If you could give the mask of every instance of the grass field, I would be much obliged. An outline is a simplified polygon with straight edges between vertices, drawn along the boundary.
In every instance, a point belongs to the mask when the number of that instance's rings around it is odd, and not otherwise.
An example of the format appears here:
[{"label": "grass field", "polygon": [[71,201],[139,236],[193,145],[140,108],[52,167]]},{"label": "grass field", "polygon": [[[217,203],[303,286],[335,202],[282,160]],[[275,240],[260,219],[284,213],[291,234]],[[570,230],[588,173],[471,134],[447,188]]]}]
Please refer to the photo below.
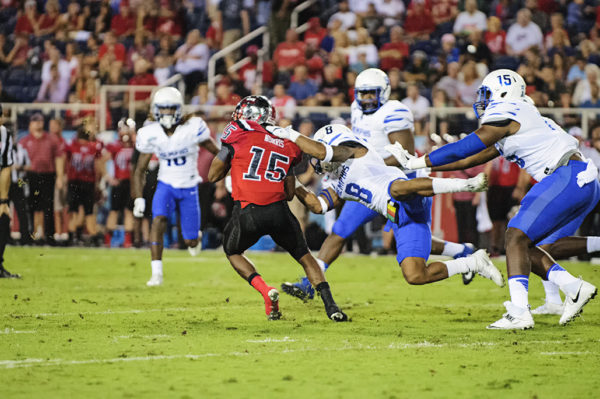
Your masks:
[{"label": "grass field", "polygon": [[[12,248],[7,249],[6,267],[25,276],[22,280],[0,280],[0,398],[149,398],[160,397],[185,398],[300,398],[598,398],[600,389],[600,301],[596,300],[587,305],[583,316],[564,328],[558,325],[558,316],[537,316],[535,330],[523,332],[487,331],[484,327],[501,316],[508,291],[478,277],[466,288],[458,277],[428,286],[408,286],[393,257],[378,258],[343,256],[328,273],[335,299],[351,318],[350,324],[328,322],[320,298],[306,304],[282,294],[280,304],[284,319],[267,323],[261,296],[232,270],[221,252],[207,252],[193,259],[184,251],[167,251],[165,258],[165,285],[157,289],[144,286],[149,276],[149,251],[135,250]],[[298,277],[300,269],[287,255],[250,253],[267,283],[275,284]],[[569,270],[600,286],[600,267],[582,263],[563,262]],[[532,276],[530,298],[533,307],[542,303],[542,285]]]}]

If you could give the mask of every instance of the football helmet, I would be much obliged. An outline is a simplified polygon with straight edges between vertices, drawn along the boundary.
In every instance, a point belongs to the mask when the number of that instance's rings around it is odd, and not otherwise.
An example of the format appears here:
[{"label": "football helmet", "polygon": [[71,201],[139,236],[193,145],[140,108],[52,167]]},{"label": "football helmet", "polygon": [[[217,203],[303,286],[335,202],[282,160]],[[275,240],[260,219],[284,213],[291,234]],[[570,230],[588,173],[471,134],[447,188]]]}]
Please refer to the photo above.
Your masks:
[{"label": "football helmet", "polygon": [[391,91],[389,79],[386,73],[379,69],[375,68],[369,68],[360,73],[355,80],[355,87],[354,91],[355,95],[355,99],[360,109],[366,114],[370,114],[375,112],[384,104],[388,101]]},{"label": "football helmet", "polygon": [[170,129],[175,125],[181,121],[183,109],[183,96],[176,88],[170,87],[163,87],[155,92],[152,99],[151,108],[152,117],[157,121],[166,129]]},{"label": "football helmet", "polygon": [[275,125],[276,113],[275,109],[268,98],[264,96],[251,95],[244,98],[237,104],[232,116],[232,120],[250,120],[262,124]]},{"label": "football helmet", "polygon": [[525,89],[526,85],[524,79],[517,73],[511,70],[505,69],[500,69],[491,72],[485,77],[477,91],[477,98],[473,106],[477,118],[481,117],[486,107],[493,101],[497,101],[502,99],[509,100],[525,100]]},{"label": "football helmet", "polygon": [[[329,145],[339,145],[345,142],[360,142],[360,139],[357,138],[349,128],[341,124],[329,124],[331,125],[326,125],[321,128],[314,134],[313,139],[322,143]],[[316,172],[319,174],[326,172],[336,174],[343,162],[326,162],[312,157],[311,163]]]}]

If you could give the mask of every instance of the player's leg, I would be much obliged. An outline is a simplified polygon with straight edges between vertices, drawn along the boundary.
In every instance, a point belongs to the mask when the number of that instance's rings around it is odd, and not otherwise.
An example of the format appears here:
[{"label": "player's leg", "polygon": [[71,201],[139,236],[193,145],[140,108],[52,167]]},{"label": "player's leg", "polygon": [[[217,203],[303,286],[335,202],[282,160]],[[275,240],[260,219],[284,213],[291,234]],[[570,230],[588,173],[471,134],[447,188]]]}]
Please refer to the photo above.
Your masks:
[{"label": "player's leg", "polygon": [[79,210],[79,196],[78,187],[77,183],[73,181],[69,181],[67,194],[68,212],[69,217],[68,222],[69,242],[70,240],[71,245],[76,245],[81,237],[76,237],[77,223],[77,218]]},{"label": "player's leg", "polygon": [[119,184],[112,187],[111,192],[111,208],[108,215],[106,223],[106,230],[104,239],[104,243],[106,247],[110,247],[111,242],[114,231],[116,229],[119,212],[124,208],[122,196],[123,196],[123,190],[121,186],[121,181]]},{"label": "player's leg", "polygon": [[175,198],[172,187],[159,181],[152,202],[152,209],[153,219],[150,231],[151,265],[152,273],[150,280],[147,283],[148,286],[158,286],[163,284],[163,266],[162,262],[163,244],[163,238],[167,225],[167,218],[175,208]]},{"label": "player's leg", "polygon": [[14,274],[5,269],[3,264],[4,258],[4,251],[10,235],[10,221],[9,212],[10,212],[8,204],[2,204],[0,207],[0,278],[20,278],[20,274]]},{"label": "player's leg", "polygon": [[[573,221],[581,215],[585,216],[595,205],[600,195],[600,186],[596,181],[579,188],[576,176],[586,165],[581,162],[572,162],[566,167],[562,167],[533,187],[523,199],[518,214],[509,221],[506,237],[507,272],[509,277],[509,290],[511,294],[511,302],[505,302],[507,313],[499,320],[487,327],[493,329],[523,329],[533,327],[534,323],[529,310],[528,285],[531,268],[530,248],[536,243],[544,244],[543,238],[559,238],[552,235],[558,234],[566,228],[571,228]],[[594,286],[572,276],[561,267],[547,253],[542,252],[535,261],[537,265],[548,268],[548,279],[560,286],[570,302],[559,322],[564,324],[574,318],[596,291]],[[581,291],[585,295],[579,295]]]},{"label": "player's leg", "polygon": [[83,187],[84,189],[83,207],[85,218],[85,226],[87,231],[90,236],[90,241],[93,246],[100,246],[101,237],[98,236],[97,231],[97,218],[94,212],[95,192],[95,183],[85,182]]},{"label": "player's leg", "polygon": [[180,188],[177,202],[180,213],[182,235],[184,242],[192,256],[198,255],[201,249],[200,221],[201,219],[198,192],[198,185],[191,188],[181,189]]},{"label": "player's leg", "polygon": [[276,243],[287,251],[295,260],[301,264],[310,282],[316,289],[319,293],[324,304],[327,315],[331,320],[338,321],[346,321],[347,317],[340,309],[334,301],[329,285],[325,278],[324,273],[317,261],[310,253],[303,233],[299,222],[296,217],[292,214],[286,202],[280,201],[270,206],[273,212],[269,214],[263,213],[263,217],[266,222],[271,236]]},{"label": "player's leg", "polygon": [[402,179],[397,179],[390,184],[388,191],[391,197],[397,200],[401,200],[405,197],[415,194],[422,196],[432,196],[436,194],[467,191],[471,192],[484,191],[487,187],[487,177],[482,173],[475,177],[467,179],[449,178],[416,178],[408,180]]},{"label": "player's leg", "polygon": [[[432,240],[431,255],[437,255],[448,256],[457,259],[473,254],[477,249],[472,243],[456,243],[439,239],[439,238],[432,236]],[[463,284],[466,285],[470,284],[476,274],[473,272],[462,273]]]},{"label": "player's leg", "polygon": [[265,282],[253,264],[243,253],[260,238],[264,234],[257,224],[253,215],[257,206],[249,205],[243,210],[239,202],[235,202],[231,217],[225,227],[223,235],[223,249],[231,265],[237,273],[262,295],[265,305],[265,312],[269,320],[275,320],[281,317],[278,304],[279,294],[277,290]]},{"label": "player's leg", "polygon": [[[332,232],[323,243],[317,257],[317,262],[324,273],[329,267],[338,257],[342,251],[346,240],[349,237],[362,225],[372,220],[380,214],[357,202],[347,201],[333,227]],[[314,289],[307,277],[302,277],[298,283],[291,283],[287,282],[282,284],[282,290],[289,295],[295,296],[303,300],[312,299],[314,296]]]},{"label": "player's leg", "polygon": [[120,182],[123,186],[123,202],[122,206],[124,222],[124,226],[125,234],[123,248],[130,248],[133,243],[133,231],[134,217],[132,212],[133,206],[133,202],[131,198],[130,191],[130,180],[124,180]]}]

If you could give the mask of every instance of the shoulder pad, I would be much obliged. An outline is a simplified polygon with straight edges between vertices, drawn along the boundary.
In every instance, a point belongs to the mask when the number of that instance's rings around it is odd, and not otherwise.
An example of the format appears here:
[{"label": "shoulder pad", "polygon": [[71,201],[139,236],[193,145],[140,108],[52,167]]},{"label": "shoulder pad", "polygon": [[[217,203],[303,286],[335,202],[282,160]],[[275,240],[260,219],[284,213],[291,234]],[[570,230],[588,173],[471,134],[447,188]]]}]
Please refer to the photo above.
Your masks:
[{"label": "shoulder pad", "polygon": [[524,102],[516,101],[494,101],[487,106],[481,119],[481,123],[484,124],[488,122],[495,122],[508,119],[512,120],[519,121],[519,114],[522,114],[522,110],[530,105]]}]

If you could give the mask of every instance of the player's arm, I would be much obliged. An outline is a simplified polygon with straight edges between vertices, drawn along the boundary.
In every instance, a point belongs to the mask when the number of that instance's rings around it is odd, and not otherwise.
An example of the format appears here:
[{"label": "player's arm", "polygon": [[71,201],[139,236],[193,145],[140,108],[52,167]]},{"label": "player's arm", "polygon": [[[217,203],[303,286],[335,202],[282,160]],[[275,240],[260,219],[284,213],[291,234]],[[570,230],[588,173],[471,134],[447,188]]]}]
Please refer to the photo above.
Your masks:
[{"label": "player's arm", "polygon": [[208,174],[208,180],[213,183],[218,181],[224,178],[227,174],[231,166],[231,160],[233,156],[233,147],[227,144],[223,143],[222,148],[218,151],[211,164]]},{"label": "player's arm", "polygon": [[462,170],[466,169],[483,164],[495,158],[500,155],[498,151],[495,146],[491,146],[476,154],[469,157],[446,165],[431,168],[432,171],[445,171]]},{"label": "player's arm", "polygon": [[[397,142],[401,144],[403,148],[407,150],[410,154],[415,155],[414,146],[414,137],[412,131],[408,129],[392,132],[388,134],[388,139],[391,144]],[[384,159],[386,165],[391,166],[400,166],[400,164],[394,156],[389,157]]]},{"label": "player's arm", "polygon": [[210,152],[214,155],[216,155],[219,153],[219,149],[215,142],[212,138],[210,138],[200,143],[200,146],[204,148]]},{"label": "player's arm", "polygon": [[2,168],[0,171],[0,215],[5,214],[10,215],[10,209],[8,204],[9,198],[9,191],[11,183],[11,166],[7,166]]},{"label": "player's arm", "polygon": [[134,169],[133,176],[131,184],[131,196],[135,199],[143,197],[143,191],[145,176],[146,171],[149,163],[152,157],[152,153],[140,153],[140,154],[137,160],[137,163]]},{"label": "player's arm", "polygon": [[317,195],[296,180],[295,195],[311,212],[318,214],[323,214],[330,210],[335,208],[339,204],[340,200],[338,196],[333,189],[330,188],[323,190]]}]

